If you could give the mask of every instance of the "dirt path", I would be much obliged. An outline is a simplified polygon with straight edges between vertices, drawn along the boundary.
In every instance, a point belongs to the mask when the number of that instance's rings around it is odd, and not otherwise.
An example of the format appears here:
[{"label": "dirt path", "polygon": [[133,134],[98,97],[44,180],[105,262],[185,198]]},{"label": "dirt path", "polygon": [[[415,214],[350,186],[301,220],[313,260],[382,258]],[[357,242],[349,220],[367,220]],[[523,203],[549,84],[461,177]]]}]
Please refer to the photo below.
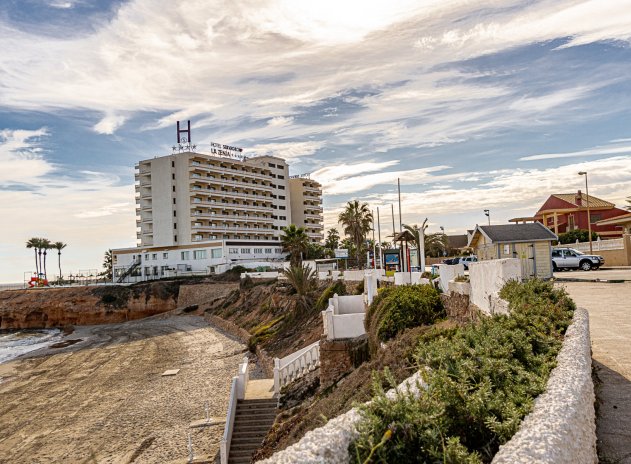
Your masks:
[{"label": "dirt path", "polygon": [[601,463],[610,463],[631,464],[631,283],[617,284],[611,283],[568,282],[559,284],[566,288],[578,306],[586,308],[589,312],[593,363],[598,377],[601,383],[596,385],[598,401],[597,426],[599,457]]},{"label": "dirt path", "polygon": [[[81,328],[67,338],[85,340],[70,347],[51,351],[57,354],[18,361],[0,366],[0,373],[3,377],[12,372],[13,376],[0,385],[0,462],[50,463],[54,462],[91,463],[161,463],[187,458],[187,434],[191,432],[195,455],[216,455],[222,431],[222,426],[191,430],[188,423],[204,417],[204,404],[208,400],[210,416],[225,416],[231,379],[243,354],[243,345],[213,330],[200,316],[158,316],[139,321]],[[161,377],[164,370],[180,368],[180,373],[171,377]]]}]

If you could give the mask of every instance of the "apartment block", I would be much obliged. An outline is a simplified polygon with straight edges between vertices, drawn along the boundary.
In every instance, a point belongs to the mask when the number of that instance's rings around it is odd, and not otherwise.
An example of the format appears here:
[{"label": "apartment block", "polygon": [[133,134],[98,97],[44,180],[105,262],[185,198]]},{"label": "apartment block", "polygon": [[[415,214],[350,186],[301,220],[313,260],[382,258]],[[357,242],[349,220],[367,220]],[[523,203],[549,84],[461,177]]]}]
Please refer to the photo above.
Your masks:
[{"label": "apartment block", "polygon": [[322,190],[321,185],[307,176],[292,176],[289,180],[289,185],[291,201],[291,215],[293,223],[300,227],[304,227],[308,236],[312,242],[319,243],[324,240],[323,225]]},{"label": "apartment block", "polygon": [[281,157],[263,156],[250,158],[186,151],[140,161],[136,166],[136,178],[137,248],[113,250],[116,274],[134,275],[142,280],[164,276],[167,271],[179,270],[183,272],[220,272],[237,263],[241,264],[280,261],[284,258],[280,241],[282,229],[292,223],[304,228],[312,242],[323,241],[322,194],[321,185],[305,176],[289,176],[287,163]]}]

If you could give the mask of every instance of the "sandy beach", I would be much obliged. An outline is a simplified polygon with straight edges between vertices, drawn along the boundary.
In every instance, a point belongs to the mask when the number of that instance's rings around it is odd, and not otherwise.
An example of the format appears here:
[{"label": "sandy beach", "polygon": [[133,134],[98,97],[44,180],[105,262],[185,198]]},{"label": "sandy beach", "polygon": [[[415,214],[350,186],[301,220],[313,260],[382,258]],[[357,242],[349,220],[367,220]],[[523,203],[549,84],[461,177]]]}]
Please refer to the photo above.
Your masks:
[{"label": "sandy beach", "polygon": [[[78,327],[63,340],[82,340],[64,348],[51,348],[30,353],[27,358],[0,365],[0,463],[154,463],[187,462],[187,433],[191,433],[195,456],[215,456],[223,429],[222,425],[203,428],[190,428],[189,423],[205,417],[205,403],[208,402],[209,416],[225,416],[231,378],[244,354],[244,346],[209,326],[202,317],[158,315],[147,319],[117,324]],[[160,374],[169,369],[180,369],[176,376],[164,377]]]}]

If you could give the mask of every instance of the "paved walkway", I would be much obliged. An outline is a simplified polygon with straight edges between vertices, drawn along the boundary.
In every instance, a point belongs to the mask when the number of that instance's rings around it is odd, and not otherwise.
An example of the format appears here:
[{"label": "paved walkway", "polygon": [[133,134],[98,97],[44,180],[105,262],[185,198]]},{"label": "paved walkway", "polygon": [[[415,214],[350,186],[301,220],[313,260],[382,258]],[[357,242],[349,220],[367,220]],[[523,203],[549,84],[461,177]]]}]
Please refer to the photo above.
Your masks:
[{"label": "paved walkway", "polygon": [[247,386],[245,394],[245,400],[254,399],[270,399],[274,397],[274,379],[259,379],[257,380],[249,380]]},{"label": "paved walkway", "polygon": [[554,273],[554,277],[561,280],[566,279],[574,280],[578,279],[583,280],[620,280],[631,281],[631,267],[628,268],[604,269],[593,271],[582,271],[578,270],[570,271],[558,271]]},{"label": "paved walkway", "polygon": [[578,306],[586,308],[590,315],[590,330],[592,345],[593,364],[600,383],[596,383],[597,399],[597,428],[599,457],[601,463],[611,464],[615,463],[631,464],[631,283],[562,282],[557,285],[565,287]]}]

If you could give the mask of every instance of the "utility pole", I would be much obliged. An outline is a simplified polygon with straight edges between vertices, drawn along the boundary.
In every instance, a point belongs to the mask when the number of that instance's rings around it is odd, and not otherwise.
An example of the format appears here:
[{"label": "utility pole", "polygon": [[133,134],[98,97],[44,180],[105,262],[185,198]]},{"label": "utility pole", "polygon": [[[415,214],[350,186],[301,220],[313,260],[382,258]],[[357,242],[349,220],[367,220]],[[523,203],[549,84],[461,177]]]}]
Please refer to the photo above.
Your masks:
[{"label": "utility pole", "polygon": [[588,189],[588,184],[587,173],[586,171],[582,171],[577,174],[582,175],[586,176],[585,177],[586,194],[587,198],[586,200],[587,202],[587,214],[588,230],[589,242],[590,254],[593,254],[592,240],[591,223],[590,205],[589,201],[590,199]]},{"label": "utility pole", "polygon": [[398,185],[398,195],[399,213],[400,227],[400,231],[402,231],[402,219],[401,200],[400,180],[399,178],[397,179]]},{"label": "utility pole", "polygon": [[489,227],[491,225],[490,218],[490,211],[489,209],[485,209],[484,212],[488,219],[488,223]]},{"label": "utility pole", "polygon": [[384,268],[383,259],[382,247],[381,243],[380,224],[380,220],[379,207],[377,207],[377,224],[378,236],[379,246],[380,268]]},{"label": "utility pole", "polygon": [[376,262],[377,264],[376,256],[377,258],[376,252],[375,231],[374,211],[371,210],[372,222],[372,229],[373,249],[373,269],[376,269]]}]

